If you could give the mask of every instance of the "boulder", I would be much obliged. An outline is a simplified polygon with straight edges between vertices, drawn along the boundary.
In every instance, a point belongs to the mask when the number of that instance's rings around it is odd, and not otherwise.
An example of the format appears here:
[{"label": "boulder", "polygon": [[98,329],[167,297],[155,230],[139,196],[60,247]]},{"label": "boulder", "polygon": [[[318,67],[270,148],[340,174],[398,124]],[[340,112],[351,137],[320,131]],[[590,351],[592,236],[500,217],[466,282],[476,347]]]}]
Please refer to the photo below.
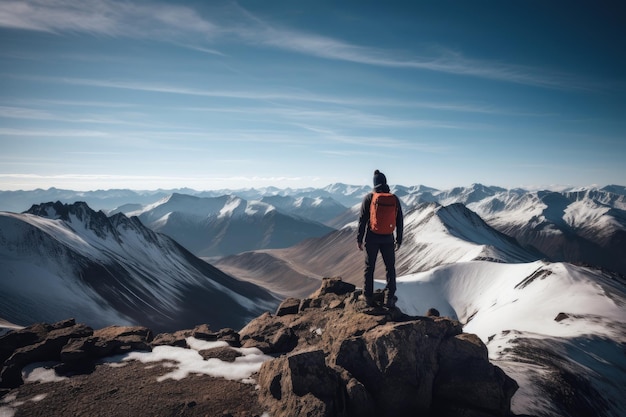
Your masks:
[{"label": "boulder", "polygon": [[259,371],[258,382],[260,388],[259,395],[261,404],[268,409],[270,415],[283,416],[301,416],[332,417],[345,415],[345,397],[341,380],[337,372],[326,366],[324,353],[321,349],[294,353],[264,363]]},{"label": "boulder", "polygon": [[242,346],[246,348],[255,347],[266,353],[285,353],[291,351],[298,343],[298,338],[293,329],[282,321],[279,316],[272,316],[269,312],[264,314],[253,320],[239,332]]},{"label": "boulder", "polygon": [[191,330],[182,330],[172,333],[160,333],[155,336],[151,343],[152,347],[164,345],[178,347],[186,348],[188,347],[186,339],[192,335]]},{"label": "boulder", "polygon": [[150,329],[140,326],[110,326],[105,328],[94,331],[91,337],[73,341],[65,346],[61,353],[61,360],[66,363],[73,362],[87,358],[96,359],[117,354],[122,354],[134,350],[138,350],[151,351],[152,333]]},{"label": "boulder", "polygon": [[[62,348],[72,339],[82,339],[93,335],[93,330],[83,324],[77,324],[72,320],[58,323],[54,325],[45,325],[37,326],[36,332],[40,332],[35,343],[31,344],[15,349],[8,359],[4,361],[2,369],[0,373],[0,385],[4,387],[15,388],[23,383],[21,373],[22,369],[25,365],[36,362],[53,361],[60,361]],[[0,344],[3,344],[4,339],[0,339]],[[15,338],[9,338],[9,340],[15,340]]]},{"label": "boulder", "polygon": [[0,337],[0,363],[4,363],[17,349],[30,345],[41,342],[51,329],[51,325],[41,324],[35,324],[19,330],[12,331]]},{"label": "boulder", "polygon": [[438,357],[439,368],[433,391],[433,396],[437,403],[438,409],[442,415],[454,415],[457,408],[474,408],[484,410],[495,415],[508,415],[510,408],[510,399],[518,388],[517,383],[506,375],[502,370],[489,362],[487,348],[476,335],[463,333],[444,340],[438,350]]},{"label": "boulder", "polygon": [[563,312],[561,312],[553,319],[558,322],[559,322],[569,318],[570,316],[567,314]]},{"label": "boulder", "polygon": [[433,308],[429,308],[426,313],[426,316],[429,317],[440,317],[440,313],[437,309]]},{"label": "boulder", "polygon": [[425,413],[430,410],[433,402],[433,385],[438,369],[437,351],[442,340],[450,335],[460,331],[458,324],[449,320],[430,320],[426,318],[407,322],[397,323],[392,322],[372,328],[360,335],[358,333],[331,347],[329,361],[343,368],[360,381],[370,394],[376,405],[376,416],[396,416],[411,415],[416,412]]},{"label": "boulder", "polygon": [[299,310],[300,306],[300,299],[294,298],[288,298],[282,302],[279,306],[276,312],[276,316],[280,316],[292,314],[297,314]]},{"label": "boulder", "polygon": [[52,324],[43,323],[39,323],[17,330],[12,331],[0,337],[0,364],[4,363],[17,349],[38,343],[44,340],[50,331],[70,327],[76,325],[75,319],[72,318]]},{"label": "boulder", "polygon": [[240,347],[240,336],[236,331],[230,328],[222,329],[216,332],[212,331],[207,324],[200,324],[193,329],[181,330],[171,333],[161,333],[154,337],[150,344],[153,346],[167,345],[171,346],[187,348],[188,347],[187,338],[192,337],[202,340],[211,341],[225,341],[234,347]]},{"label": "boulder", "polygon": [[216,334],[216,340],[228,342],[230,346],[235,347],[241,347],[240,334],[232,328],[225,328],[220,330]]},{"label": "boulder", "polygon": [[345,295],[354,292],[356,288],[353,284],[342,281],[341,277],[326,277],[322,279],[322,284],[320,288],[315,292],[311,296],[311,298],[318,298],[327,294]]},{"label": "boulder", "polygon": [[225,362],[234,362],[237,357],[244,356],[234,349],[230,347],[223,346],[199,351],[199,354],[206,360],[214,358],[221,360]]},{"label": "boulder", "polygon": [[130,351],[137,350],[152,351],[150,343],[153,339],[152,331],[146,327],[140,326],[110,326],[105,328],[94,331],[93,336],[94,339],[93,346],[90,341],[86,346],[90,351],[92,357],[98,358],[118,354],[126,353]]}]

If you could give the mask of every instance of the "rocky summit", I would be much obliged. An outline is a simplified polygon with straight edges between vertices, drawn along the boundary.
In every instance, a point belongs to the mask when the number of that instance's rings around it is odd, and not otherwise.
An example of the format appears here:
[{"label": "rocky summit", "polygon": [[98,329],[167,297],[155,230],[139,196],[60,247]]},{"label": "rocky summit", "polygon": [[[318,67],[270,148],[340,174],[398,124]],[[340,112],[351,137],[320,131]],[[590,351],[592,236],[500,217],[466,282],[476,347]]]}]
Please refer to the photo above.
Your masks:
[{"label": "rocky summit", "polygon": [[249,323],[240,333],[242,345],[257,347],[268,353],[280,355],[275,359],[264,363],[258,374],[259,399],[271,416],[413,416],[417,415],[450,416],[510,416],[510,401],[518,385],[489,361],[486,347],[477,336],[463,333],[461,323],[444,317],[410,317],[397,309],[387,310],[380,307],[367,307],[355,287],[336,278],[326,278],[320,289],[308,299],[287,299],[281,305],[275,315],[265,314]]},{"label": "rocky summit", "polygon": [[[106,415],[197,416],[269,416],[274,417],[317,416],[461,416],[470,417],[511,416],[510,401],[519,386],[499,368],[489,362],[486,347],[478,337],[464,332],[459,322],[436,314],[420,317],[406,315],[397,308],[369,307],[360,299],[361,291],[338,278],[325,278],[317,291],[306,299],[286,298],[274,314],[266,313],[251,321],[241,330],[224,329],[214,332],[206,324],[187,330],[153,336],[149,329],[142,327],[112,327],[96,330],[70,320],[54,324],[37,324],[0,337],[1,387],[0,409],[8,415]],[[247,352],[258,352],[265,359],[247,381],[237,382],[227,378],[194,374],[175,383],[162,377],[173,367],[170,361],[146,365],[131,360],[129,365],[117,368],[102,362],[102,358],[152,350],[165,346],[188,349],[198,340],[222,342],[199,352],[203,361],[243,362]],[[59,382],[24,382],[22,369],[29,364],[50,361],[56,373],[67,377]],[[55,388],[46,384],[65,384]]]}]

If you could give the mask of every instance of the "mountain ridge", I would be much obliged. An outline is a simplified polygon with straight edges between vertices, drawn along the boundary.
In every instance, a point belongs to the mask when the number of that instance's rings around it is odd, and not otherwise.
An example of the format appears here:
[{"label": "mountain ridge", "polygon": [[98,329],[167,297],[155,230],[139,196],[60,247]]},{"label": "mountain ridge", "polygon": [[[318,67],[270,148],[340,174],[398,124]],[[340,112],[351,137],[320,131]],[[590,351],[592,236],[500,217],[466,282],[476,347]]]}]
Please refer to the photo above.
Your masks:
[{"label": "mountain ridge", "polygon": [[[20,214],[0,213],[0,262],[3,278],[0,282],[4,294],[8,295],[1,304],[0,317],[16,324],[44,321],[67,316],[69,312],[75,310],[99,325],[117,323],[145,323],[156,329],[166,329],[209,317],[218,325],[225,327],[237,326],[268,306],[277,304],[276,298],[265,290],[252,284],[237,280],[194,256],[170,238],[145,227],[137,217],[128,218],[121,213],[108,217],[104,213],[91,210],[84,202],[66,206],[61,203],[50,203],[31,207],[31,213]],[[30,291],[23,292],[25,283],[30,283]]]}]

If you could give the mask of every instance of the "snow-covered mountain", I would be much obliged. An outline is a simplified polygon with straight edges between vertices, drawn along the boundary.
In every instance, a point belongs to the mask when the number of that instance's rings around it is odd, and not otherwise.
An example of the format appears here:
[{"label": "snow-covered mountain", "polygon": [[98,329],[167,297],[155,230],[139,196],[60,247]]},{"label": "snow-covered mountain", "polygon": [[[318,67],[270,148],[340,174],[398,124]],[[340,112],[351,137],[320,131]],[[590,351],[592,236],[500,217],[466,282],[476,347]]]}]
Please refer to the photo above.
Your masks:
[{"label": "snow-covered mountain", "polygon": [[[435,308],[443,315],[455,317],[464,324],[464,331],[477,334],[488,346],[490,359],[518,382],[520,387],[512,401],[512,410],[518,414],[542,416],[623,416],[626,409],[626,398],[623,394],[626,383],[626,357],[623,352],[626,341],[626,281],[617,275],[563,263],[546,263],[541,261],[517,264],[507,264],[479,261],[445,265],[428,271],[401,277],[398,283],[398,306],[409,314],[424,314],[428,308]],[[384,282],[377,282],[377,287],[384,287]]]},{"label": "snow-covered mountain", "polygon": [[[306,192],[302,191],[297,194],[304,196],[324,196],[329,197],[339,202],[346,207],[352,207],[355,205],[360,204],[366,194],[372,191],[372,186],[358,186],[340,183],[335,183],[320,189]],[[412,196],[421,196],[418,202],[431,201],[435,200],[428,200],[427,196],[438,191],[437,189],[423,185],[411,186],[406,186],[394,184],[389,184],[391,191],[399,197],[409,207],[416,203]]]},{"label": "snow-covered mountain", "polygon": [[525,245],[532,245],[555,260],[599,266],[626,274],[626,209],[626,196],[602,190],[592,190],[561,192],[542,191],[528,192],[518,190],[504,191],[500,190],[477,201],[468,202],[467,206],[478,214],[489,224],[500,231],[514,237]]},{"label": "snow-covered mountain", "polygon": [[319,197],[315,198],[309,197],[277,196],[264,196],[260,201],[268,204],[274,207],[279,211],[285,214],[298,218],[315,221],[332,227],[328,223],[346,211],[346,207],[340,204],[330,197]]},{"label": "snow-covered mountain", "polygon": [[347,207],[350,207],[359,203],[368,192],[371,192],[371,186],[365,186],[351,185],[340,183],[334,183],[336,184],[331,184],[321,189],[315,191],[316,195],[328,195],[340,203]]},{"label": "snow-covered mountain", "polygon": [[26,214],[0,212],[0,293],[0,317],[16,324],[30,324],[34,322],[51,322],[71,317],[94,326],[115,324],[138,323],[158,331],[188,328],[200,323],[209,323],[217,329],[224,327],[240,327],[253,317],[277,304],[275,297],[260,287],[235,279],[194,256],[170,238],[146,228],[136,217],[129,218],[119,213],[108,218],[103,212],[94,212],[85,203],[63,204],[59,202],[33,206]]},{"label": "snow-covered mountain", "polygon": [[436,203],[424,203],[405,215],[405,235],[403,244],[409,253],[398,256],[397,269],[404,274],[427,270],[444,264],[474,260],[485,260],[504,263],[514,263],[534,261],[543,257],[541,253],[535,250],[523,248],[516,240],[495,230],[481,219],[478,215],[459,203],[443,206]]},{"label": "snow-covered mountain", "polygon": [[259,201],[248,201],[233,195],[225,195],[218,197],[199,197],[175,193],[153,204],[126,212],[130,216],[138,216],[142,222],[153,230],[170,236],[197,256],[208,257],[223,256],[258,249],[289,247],[306,238],[321,236],[334,230],[314,221],[295,217],[282,213],[272,205]]}]

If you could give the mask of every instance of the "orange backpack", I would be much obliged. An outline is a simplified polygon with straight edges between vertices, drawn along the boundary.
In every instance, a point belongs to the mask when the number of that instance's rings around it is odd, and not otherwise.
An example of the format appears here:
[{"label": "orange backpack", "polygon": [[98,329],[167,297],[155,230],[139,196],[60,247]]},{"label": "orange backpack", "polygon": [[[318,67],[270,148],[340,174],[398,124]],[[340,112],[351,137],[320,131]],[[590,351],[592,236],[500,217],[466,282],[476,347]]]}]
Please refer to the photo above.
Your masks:
[{"label": "orange backpack", "polygon": [[373,193],[372,201],[370,207],[370,219],[369,223],[371,231],[378,234],[392,234],[396,226],[397,200],[394,194],[390,193]]}]

